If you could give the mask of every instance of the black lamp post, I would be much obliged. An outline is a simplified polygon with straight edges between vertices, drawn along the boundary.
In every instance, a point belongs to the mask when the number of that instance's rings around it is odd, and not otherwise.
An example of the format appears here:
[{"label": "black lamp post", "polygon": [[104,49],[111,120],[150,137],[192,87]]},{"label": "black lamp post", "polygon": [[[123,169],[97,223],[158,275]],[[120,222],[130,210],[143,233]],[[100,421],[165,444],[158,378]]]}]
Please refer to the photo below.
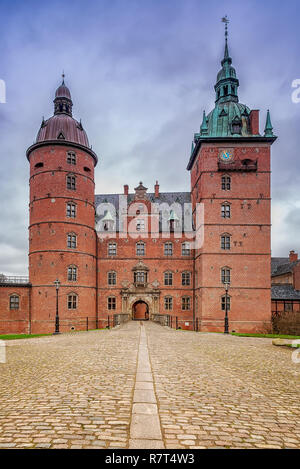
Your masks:
[{"label": "black lamp post", "polygon": [[57,278],[54,282],[56,289],[56,309],[55,326],[55,330],[54,334],[58,334],[60,333],[59,328],[59,321],[58,304],[58,293],[60,286],[60,282]]},{"label": "black lamp post", "polygon": [[229,284],[227,283],[225,283],[225,312],[224,329],[224,334],[229,334],[229,330],[228,313],[228,292]]}]

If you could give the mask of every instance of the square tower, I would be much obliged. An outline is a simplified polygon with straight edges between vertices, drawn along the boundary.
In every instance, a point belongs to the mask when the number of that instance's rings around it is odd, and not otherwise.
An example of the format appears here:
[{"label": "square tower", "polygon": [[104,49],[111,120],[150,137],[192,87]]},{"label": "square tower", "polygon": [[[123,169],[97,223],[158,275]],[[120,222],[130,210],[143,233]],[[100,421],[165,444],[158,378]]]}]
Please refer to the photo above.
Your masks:
[{"label": "square tower", "polygon": [[226,34],[224,58],[221,63],[222,67],[217,76],[215,108],[206,116],[204,111],[200,132],[194,135],[191,154],[187,169],[191,171],[191,196],[194,214],[197,204],[201,203],[204,211],[202,244],[195,251],[195,303],[197,307],[195,313],[202,331],[223,331],[226,312],[229,318],[229,331],[244,332],[261,332],[271,319],[270,269],[271,261],[271,238],[270,147],[276,138],[273,134],[269,110],[267,114],[264,136],[259,133],[259,111],[250,109],[239,101],[237,92],[239,84],[229,53]]}]

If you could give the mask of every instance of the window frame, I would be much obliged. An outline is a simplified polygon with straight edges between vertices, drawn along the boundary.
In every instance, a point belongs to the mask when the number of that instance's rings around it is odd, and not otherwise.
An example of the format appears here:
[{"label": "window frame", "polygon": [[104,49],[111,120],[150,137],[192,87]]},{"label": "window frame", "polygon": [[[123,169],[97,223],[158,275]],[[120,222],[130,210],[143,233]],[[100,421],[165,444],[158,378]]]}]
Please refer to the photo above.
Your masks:
[{"label": "window frame", "polygon": [[173,272],[171,271],[165,271],[164,274],[164,286],[173,286]]},{"label": "window frame", "polygon": [[113,286],[116,285],[117,281],[117,273],[114,271],[108,271],[107,274],[107,283],[109,286]]},{"label": "window frame", "polygon": [[19,310],[20,308],[20,295],[16,294],[17,293],[13,293],[9,295],[9,309],[12,310]]},{"label": "window frame", "polygon": [[227,202],[223,202],[221,206],[221,217],[225,219],[227,218],[231,218],[231,204]]},{"label": "window frame", "polygon": [[146,252],[146,243],[142,241],[138,241],[136,244],[136,255],[139,256],[145,256]]},{"label": "window frame", "polygon": [[108,248],[107,254],[108,252],[108,256],[116,256],[117,254],[117,243],[115,242],[109,242],[108,245],[107,250]]},{"label": "window frame", "polygon": [[173,311],[173,297],[171,296],[165,296],[164,299],[164,307],[165,311]]},{"label": "window frame", "polygon": [[73,310],[78,308],[78,294],[72,292],[67,294],[67,309],[69,310]]},{"label": "window frame", "polygon": [[224,173],[221,177],[221,190],[224,191],[230,191],[231,189],[231,177],[225,174]]},{"label": "window frame", "polygon": [[67,248],[72,249],[76,249],[77,247],[77,235],[74,233],[68,233],[67,236]]},{"label": "window frame", "polygon": [[[221,298],[221,309],[222,311],[226,311],[226,295],[222,295]],[[227,311],[229,312],[231,308],[231,296],[227,294]]]},{"label": "window frame", "polygon": [[173,256],[173,243],[171,242],[165,242],[164,245],[164,255],[167,256]]},{"label": "window frame", "polygon": [[[184,286],[191,286],[191,272],[189,271],[183,271],[181,274],[181,285]],[[188,282],[187,280],[188,278]]]},{"label": "window frame", "polygon": [[67,269],[67,280],[71,282],[75,282],[78,281],[78,267],[74,265],[69,265]]},{"label": "window frame", "polygon": [[221,268],[221,283],[224,284],[230,284],[231,282],[231,268],[227,266],[225,266]]},{"label": "window frame", "polygon": [[181,255],[184,256],[190,256],[191,254],[191,249],[190,245],[191,246],[189,242],[183,242],[181,245]]},{"label": "window frame", "polygon": [[66,177],[66,186],[67,190],[71,190],[76,191],[76,175],[72,174],[68,174]]},{"label": "window frame", "polygon": [[77,163],[77,156],[75,152],[73,151],[68,151],[67,154],[66,161],[67,159],[67,164],[76,165]]},{"label": "window frame", "polygon": [[227,233],[224,233],[220,235],[220,248],[223,250],[230,250],[231,248],[231,235]]},{"label": "window frame", "polygon": [[181,299],[181,307],[182,311],[187,311],[191,310],[191,297],[189,296],[183,296]]},{"label": "window frame", "polygon": [[107,297],[107,310],[110,311],[114,311],[118,308],[116,308],[117,304],[116,297],[114,296],[111,296]]},{"label": "window frame", "polygon": [[77,214],[77,204],[73,202],[67,202],[66,205],[66,217],[69,218],[76,218]]}]

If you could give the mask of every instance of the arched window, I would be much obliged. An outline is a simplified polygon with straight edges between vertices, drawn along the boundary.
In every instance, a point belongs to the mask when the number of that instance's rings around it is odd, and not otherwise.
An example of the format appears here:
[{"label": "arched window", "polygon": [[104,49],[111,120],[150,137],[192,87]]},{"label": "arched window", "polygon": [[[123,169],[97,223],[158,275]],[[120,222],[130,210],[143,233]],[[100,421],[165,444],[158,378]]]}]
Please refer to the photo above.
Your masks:
[{"label": "arched window", "polygon": [[[221,298],[221,307],[222,311],[225,311],[226,309],[226,295],[223,295]],[[227,311],[230,311],[231,303],[231,298],[228,294],[227,296]]]},{"label": "arched window", "polygon": [[231,177],[226,175],[223,175],[221,178],[221,186],[222,190],[227,191],[231,190]]},{"label": "arched window", "polygon": [[145,254],[145,243],[141,241],[140,241],[136,243],[136,255],[140,256],[144,256]]},{"label": "arched window", "polygon": [[107,302],[108,311],[109,310],[116,310],[116,297],[115,297],[111,296],[113,297],[108,297]]},{"label": "arched window", "polygon": [[221,270],[221,282],[225,284],[228,283],[230,283],[231,279],[231,269],[228,267],[223,267]]},{"label": "arched window", "polygon": [[182,297],[182,310],[187,311],[185,310],[190,310],[191,308],[191,297],[187,296],[183,296],[185,297]]},{"label": "arched window", "polygon": [[230,250],[231,246],[231,236],[229,234],[225,233],[221,235],[220,240],[221,249],[226,250]]},{"label": "arched window", "polygon": [[182,254],[183,256],[187,256],[191,254],[190,247],[190,243],[186,242],[185,242],[183,243],[182,244]]},{"label": "arched window", "polygon": [[164,273],[164,285],[167,286],[172,286],[173,284],[173,273],[169,271],[165,272]]},{"label": "arched window", "polygon": [[75,249],[77,246],[77,235],[74,233],[70,233],[68,234],[67,235],[67,247]]},{"label": "arched window", "polygon": [[10,295],[10,310],[18,310],[20,305],[20,299],[19,295],[15,294],[11,294],[13,295]]},{"label": "arched window", "polygon": [[76,176],[71,174],[68,174],[66,178],[66,185],[67,189],[72,190],[76,190]]},{"label": "arched window", "polygon": [[229,203],[225,202],[224,202],[221,207],[221,217],[224,218],[231,218],[231,207]]},{"label": "arched window", "polygon": [[171,296],[168,296],[164,297],[164,306],[165,310],[170,311],[173,309],[173,298]]},{"label": "arched window", "polygon": [[67,152],[67,163],[69,164],[76,165],[76,153],[72,151],[68,151],[70,152]]},{"label": "arched window", "polygon": [[117,276],[116,272],[112,271],[111,271],[107,273],[108,281],[108,285],[116,285],[116,280]]},{"label": "arched window", "polygon": [[116,256],[117,252],[117,244],[114,242],[110,242],[108,245],[108,255],[111,256]]},{"label": "arched window", "polygon": [[171,242],[168,242],[164,243],[164,255],[167,256],[172,256],[173,254],[173,243]]},{"label": "arched window", "polygon": [[191,283],[191,273],[189,272],[182,272],[182,286],[189,286]]},{"label": "arched window", "polygon": [[66,205],[66,216],[70,218],[76,218],[76,204],[71,202],[68,202]]},{"label": "arched window", "polygon": [[67,301],[68,309],[77,309],[78,303],[78,298],[77,294],[73,293],[69,293],[67,297]]},{"label": "arched window", "polygon": [[77,281],[78,274],[78,270],[76,266],[69,266],[68,269],[68,273],[67,278],[68,276],[68,281]]}]

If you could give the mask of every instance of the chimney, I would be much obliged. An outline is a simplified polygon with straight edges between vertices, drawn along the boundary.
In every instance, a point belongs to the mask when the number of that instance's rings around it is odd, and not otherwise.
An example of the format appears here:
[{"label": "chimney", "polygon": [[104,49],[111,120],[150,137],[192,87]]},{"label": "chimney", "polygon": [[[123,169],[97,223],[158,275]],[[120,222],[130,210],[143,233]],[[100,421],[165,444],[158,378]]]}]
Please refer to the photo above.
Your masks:
[{"label": "chimney", "polygon": [[259,135],[259,110],[251,110],[249,118],[250,118],[250,126],[251,134],[254,135]]},{"label": "chimney", "polygon": [[159,185],[157,180],[156,183],[154,187],[155,191],[155,198],[159,198]]},{"label": "chimney", "polygon": [[124,195],[128,196],[129,188],[130,187],[126,184],[125,186],[124,184]]},{"label": "chimney", "polygon": [[293,250],[291,250],[289,254],[289,261],[292,262],[296,262],[298,259],[298,253],[294,253],[296,252]]}]

